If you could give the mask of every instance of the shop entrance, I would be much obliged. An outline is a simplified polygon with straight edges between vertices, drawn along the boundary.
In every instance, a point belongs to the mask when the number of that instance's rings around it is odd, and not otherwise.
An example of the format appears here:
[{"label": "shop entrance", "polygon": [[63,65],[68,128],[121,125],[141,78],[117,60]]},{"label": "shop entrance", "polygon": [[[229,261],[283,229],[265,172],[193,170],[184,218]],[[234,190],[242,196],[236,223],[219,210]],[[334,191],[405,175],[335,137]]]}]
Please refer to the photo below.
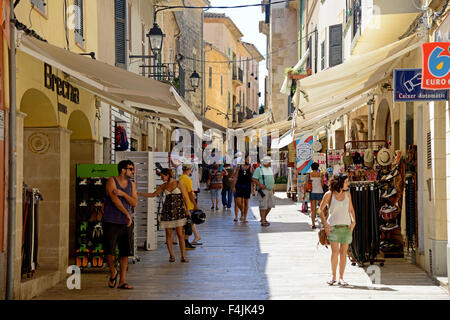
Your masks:
[{"label": "shop entrance", "polygon": [[68,182],[70,193],[69,201],[70,205],[69,218],[69,248],[68,252],[69,256],[69,263],[74,265],[74,254],[77,246],[75,233],[76,225],[76,209],[77,205],[76,200],[76,165],[79,164],[95,163],[96,145],[96,141],[93,140],[91,127],[88,119],[82,111],[76,110],[69,115],[68,128],[71,132],[70,139],[70,181]]}]

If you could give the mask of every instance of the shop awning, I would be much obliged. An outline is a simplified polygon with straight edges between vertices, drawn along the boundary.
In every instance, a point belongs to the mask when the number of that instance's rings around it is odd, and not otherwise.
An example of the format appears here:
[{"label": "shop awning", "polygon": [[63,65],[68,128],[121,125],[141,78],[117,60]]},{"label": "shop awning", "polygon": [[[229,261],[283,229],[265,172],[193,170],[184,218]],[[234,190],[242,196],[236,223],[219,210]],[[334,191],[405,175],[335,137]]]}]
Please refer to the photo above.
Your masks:
[{"label": "shop awning", "polygon": [[341,104],[358,95],[376,86],[381,82],[389,78],[392,70],[400,59],[410,52],[420,47],[422,43],[417,33],[404,39],[397,41],[386,46],[365,54],[350,57],[346,62],[298,81],[296,96],[294,102],[305,115],[312,111],[339,109]]},{"label": "shop awning", "polygon": [[19,41],[18,50],[28,54],[62,71],[70,76],[70,81],[90,92],[109,103],[122,108],[132,113],[133,107],[160,113],[166,115],[180,115],[184,117],[198,130],[198,120],[192,111],[171,85],[150,78],[146,78],[128,71],[66,50],[36,39],[19,32],[18,37]]},{"label": "shop awning", "polygon": [[250,119],[236,125],[235,129],[241,129],[245,130],[250,128],[255,129],[259,128],[269,123],[272,119],[272,115],[270,111],[263,114],[262,114]]}]

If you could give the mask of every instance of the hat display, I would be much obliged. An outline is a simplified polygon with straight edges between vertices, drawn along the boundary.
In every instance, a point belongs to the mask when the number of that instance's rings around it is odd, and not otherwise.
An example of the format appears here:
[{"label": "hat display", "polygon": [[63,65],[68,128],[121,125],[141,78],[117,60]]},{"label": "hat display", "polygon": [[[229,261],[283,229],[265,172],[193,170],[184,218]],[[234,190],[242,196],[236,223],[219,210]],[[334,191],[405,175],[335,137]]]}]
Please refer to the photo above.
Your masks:
[{"label": "hat display", "polygon": [[392,163],[393,159],[393,156],[390,150],[384,147],[378,152],[376,159],[377,163],[382,166],[388,166]]},{"label": "hat display", "polygon": [[367,149],[364,153],[364,165],[367,167],[372,168],[373,166],[374,156],[373,158],[373,153],[372,149]]},{"label": "hat display", "polygon": [[343,161],[345,165],[350,165],[353,161],[353,159],[350,152],[348,151],[344,154],[343,159]]},{"label": "hat display", "polygon": [[262,160],[261,162],[264,163],[268,163],[272,161],[271,157],[267,156],[265,156]]},{"label": "hat display", "polygon": [[361,164],[362,162],[362,158],[360,154],[361,153],[355,152],[355,154],[353,156],[353,163],[356,164]]},{"label": "hat display", "polygon": [[312,145],[312,149],[316,152],[320,152],[322,149],[322,143],[320,141],[316,140],[317,141],[314,141]]}]

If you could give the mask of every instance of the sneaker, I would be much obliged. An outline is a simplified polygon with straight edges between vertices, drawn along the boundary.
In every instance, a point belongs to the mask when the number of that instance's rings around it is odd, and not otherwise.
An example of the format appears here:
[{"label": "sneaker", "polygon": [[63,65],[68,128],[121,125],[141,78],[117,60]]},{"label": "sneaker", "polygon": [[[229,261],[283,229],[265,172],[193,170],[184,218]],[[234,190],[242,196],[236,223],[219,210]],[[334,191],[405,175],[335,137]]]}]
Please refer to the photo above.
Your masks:
[{"label": "sneaker", "polygon": [[87,179],[83,179],[79,184],[80,185],[87,185]]},{"label": "sneaker", "polygon": [[197,248],[195,247],[190,243],[187,241],[185,243],[185,249],[188,250],[192,250]]},{"label": "sneaker", "polygon": [[87,203],[84,199],[79,205],[81,207],[87,207]]},{"label": "sneaker", "polygon": [[388,223],[380,228],[383,230],[388,231],[393,230],[399,227],[396,223]]},{"label": "sneaker", "polygon": [[94,185],[100,185],[101,187],[102,183],[102,180],[100,179],[96,181]]},{"label": "sneaker", "polygon": [[384,206],[380,209],[380,213],[383,214],[383,213],[386,214],[397,211],[399,209],[395,206],[390,206],[386,205]]},{"label": "sneaker", "polygon": [[382,196],[382,198],[388,198],[397,194],[397,192],[396,188],[393,188],[393,189],[389,191],[388,189]]},{"label": "sneaker", "polygon": [[386,175],[388,176],[383,176],[381,179],[381,181],[388,181],[399,175],[399,171],[396,169],[393,173]]}]

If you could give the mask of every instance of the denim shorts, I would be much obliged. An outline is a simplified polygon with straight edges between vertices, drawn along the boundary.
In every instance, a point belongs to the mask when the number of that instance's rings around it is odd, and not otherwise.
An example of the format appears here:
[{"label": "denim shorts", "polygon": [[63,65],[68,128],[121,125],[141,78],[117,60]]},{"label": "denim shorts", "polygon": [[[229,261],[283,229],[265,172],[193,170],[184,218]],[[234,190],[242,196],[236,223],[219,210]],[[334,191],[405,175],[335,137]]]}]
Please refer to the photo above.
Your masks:
[{"label": "denim shorts", "polygon": [[352,231],[351,231],[349,226],[339,225],[335,226],[331,226],[331,233],[327,236],[330,243],[331,242],[337,242],[343,244],[350,244],[352,241]]},{"label": "denim shorts", "polygon": [[211,198],[213,199],[217,199],[221,198],[221,195],[222,189],[213,189],[209,190],[211,191]]},{"label": "denim shorts", "polygon": [[321,201],[323,197],[323,193],[310,193],[310,201],[312,200]]}]

